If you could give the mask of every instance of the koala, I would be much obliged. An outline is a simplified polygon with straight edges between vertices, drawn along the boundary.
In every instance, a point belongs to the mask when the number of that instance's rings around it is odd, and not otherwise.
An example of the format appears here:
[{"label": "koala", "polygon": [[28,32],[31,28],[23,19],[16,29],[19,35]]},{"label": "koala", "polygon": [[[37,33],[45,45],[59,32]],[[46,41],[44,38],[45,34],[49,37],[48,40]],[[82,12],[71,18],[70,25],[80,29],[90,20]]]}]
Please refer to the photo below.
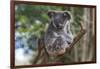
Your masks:
[{"label": "koala", "polygon": [[50,24],[49,24],[47,29],[45,33],[44,40],[45,47],[48,54],[54,56],[60,55],[65,53],[66,48],[68,48],[73,41],[73,37],[72,33],[70,29],[70,22],[69,22],[71,18],[71,15],[66,11],[50,11],[52,12],[48,12],[48,15],[50,19]]}]

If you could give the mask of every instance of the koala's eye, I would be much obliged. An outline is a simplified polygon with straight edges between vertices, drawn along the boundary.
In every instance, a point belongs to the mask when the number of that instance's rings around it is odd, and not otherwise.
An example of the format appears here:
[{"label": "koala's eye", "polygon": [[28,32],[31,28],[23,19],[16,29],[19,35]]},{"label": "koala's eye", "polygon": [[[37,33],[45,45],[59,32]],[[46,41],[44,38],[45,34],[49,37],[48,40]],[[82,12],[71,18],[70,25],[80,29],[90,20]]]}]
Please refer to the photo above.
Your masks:
[{"label": "koala's eye", "polygon": [[51,18],[53,15],[54,17],[55,12],[48,12],[48,16]]},{"label": "koala's eye", "polygon": [[71,19],[71,15],[67,12],[66,12],[63,14],[66,18],[67,16],[68,21],[69,20]]}]

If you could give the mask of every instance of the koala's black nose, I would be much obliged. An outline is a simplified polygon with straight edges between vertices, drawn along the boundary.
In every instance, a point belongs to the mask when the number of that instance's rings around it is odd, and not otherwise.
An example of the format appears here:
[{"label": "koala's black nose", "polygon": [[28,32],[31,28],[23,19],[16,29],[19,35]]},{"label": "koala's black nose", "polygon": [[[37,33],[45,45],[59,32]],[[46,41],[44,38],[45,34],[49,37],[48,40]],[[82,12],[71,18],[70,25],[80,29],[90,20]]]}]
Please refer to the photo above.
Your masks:
[{"label": "koala's black nose", "polygon": [[63,25],[58,24],[58,25],[55,26],[60,29],[63,28]]},{"label": "koala's black nose", "polygon": [[72,43],[69,41],[66,42],[70,45]]},{"label": "koala's black nose", "polygon": [[59,28],[61,26],[57,25],[55,26]]},{"label": "koala's black nose", "polygon": [[58,25],[57,28],[59,29],[63,29],[61,28],[63,27]]}]

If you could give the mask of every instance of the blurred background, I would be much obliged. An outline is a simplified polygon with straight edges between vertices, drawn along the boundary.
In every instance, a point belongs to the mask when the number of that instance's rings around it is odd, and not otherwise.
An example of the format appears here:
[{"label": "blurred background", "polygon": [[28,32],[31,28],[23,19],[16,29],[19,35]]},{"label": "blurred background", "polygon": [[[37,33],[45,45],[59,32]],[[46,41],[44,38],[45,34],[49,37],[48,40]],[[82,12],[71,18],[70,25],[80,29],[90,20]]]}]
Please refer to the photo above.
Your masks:
[{"label": "blurred background", "polygon": [[[86,33],[74,46],[71,50],[70,52],[64,54],[64,56],[60,58],[60,61],[64,63],[75,63],[84,62],[95,61],[96,58],[95,53],[95,35],[95,8],[76,7],[62,6],[55,6],[41,5],[37,5],[21,4],[15,4],[15,65],[29,65],[33,64],[33,62],[36,56],[37,56],[38,50],[37,51],[38,46],[38,42],[37,42],[39,38],[41,38],[44,34],[46,29],[47,29],[49,22],[49,18],[47,14],[44,12],[47,11],[53,10],[60,11],[69,11],[72,15],[71,26],[71,30],[74,36],[76,36],[79,31],[80,31],[80,27],[79,23],[82,23],[85,29],[86,29]],[[38,64],[41,64],[43,62],[38,62]],[[40,61],[42,58],[41,56],[41,58]]]}]

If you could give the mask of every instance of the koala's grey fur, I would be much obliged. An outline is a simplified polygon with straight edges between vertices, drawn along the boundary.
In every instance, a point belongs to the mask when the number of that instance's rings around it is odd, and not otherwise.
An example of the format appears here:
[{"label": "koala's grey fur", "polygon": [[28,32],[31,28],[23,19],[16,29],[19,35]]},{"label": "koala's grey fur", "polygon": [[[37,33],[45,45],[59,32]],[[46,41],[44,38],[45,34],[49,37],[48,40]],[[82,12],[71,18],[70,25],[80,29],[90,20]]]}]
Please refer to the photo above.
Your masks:
[{"label": "koala's grey fur", "polygon": [[48,15],[49,16],[51,20],[50,19],[50,23],[47,30],[45,34],[44,40],[45,44],[45,47],[48,53],[48,54],[53,55],[57,55],[62,54],[66,51],[64,50],[69,47],[69,46],[73,41],[73,36],[70,29],[70,22],[69,21],[71,18],[70,14],[67,12],[59,11],[61,12],[55,11],[51,12],[49,12]]}]

